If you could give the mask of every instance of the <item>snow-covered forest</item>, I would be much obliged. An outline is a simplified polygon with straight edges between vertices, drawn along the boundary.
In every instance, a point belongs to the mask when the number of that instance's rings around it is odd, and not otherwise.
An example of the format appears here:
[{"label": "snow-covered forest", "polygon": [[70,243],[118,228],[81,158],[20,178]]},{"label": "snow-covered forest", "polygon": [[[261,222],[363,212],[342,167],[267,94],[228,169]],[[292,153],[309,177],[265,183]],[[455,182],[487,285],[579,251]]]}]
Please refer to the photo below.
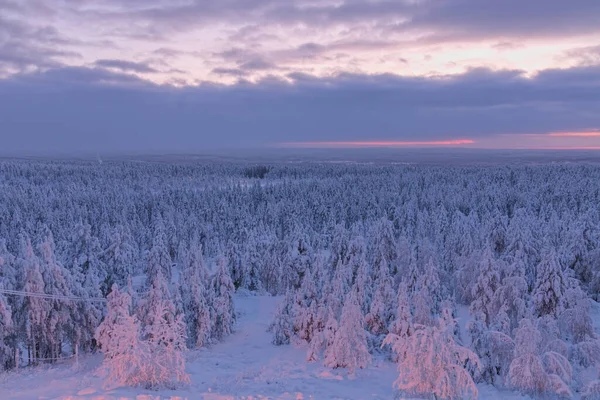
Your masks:
[{"label": "snow-covered forest", "polygon": [[188,383],[186,352],[224,342],[236,329],[235,296],[281,296],[269,329],[274,346],[296,345],[306,349],[306,363],[319,363],[330,369],[346,369],[352,375],[380,360],[397,364],[397,379],[388,382],[398,395],[442,399],[476,399],[481,384],[538,398],[600,399],[600,337],[595,330],[592,311],[600,294],[600,167],[588,165],[487,166],[437,166],[332,164],[319,163],[258,165],[229,163],[59,162],[6,161],[0,162],[0,368],[10,371],[100,351],[105,356],[101,368],[107,387],[175,388]]}]

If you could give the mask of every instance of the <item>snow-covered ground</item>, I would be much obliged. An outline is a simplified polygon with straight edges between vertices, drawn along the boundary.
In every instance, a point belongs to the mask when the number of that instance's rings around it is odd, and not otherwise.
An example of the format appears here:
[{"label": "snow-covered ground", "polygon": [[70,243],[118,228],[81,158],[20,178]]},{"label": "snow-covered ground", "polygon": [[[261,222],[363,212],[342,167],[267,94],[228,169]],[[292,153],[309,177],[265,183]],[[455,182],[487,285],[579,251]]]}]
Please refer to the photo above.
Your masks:
[{"label": "snow-covered ground", "polygon": [[[317,363],[305,363],[306,348],[299,346],[275,346],[271,344],[271,336],[266,330],[279,299],[271,297],[258,296],[254,297],[236,297],[236,307],[240,315],[236,332],[220,344],[188,354],[187,369],[192,382],[188,387],[177,390],[150,391],[141,389],[125,388],[106,390],[102,388],[102,377],[96,376],[95,371],[101,360],[101,355],[89,356],[81,360],[77,367],[73,362],[35,368],[23,369],[18,373],[11,372],[0,376],[0,399],[21,400],[44,399],[80,400],[107,400],[204,399],[208,400],[251,399],[393,399],[392,383],[397,378],[396,365],[378,359],[367,369],[357,371],[356,376],[350,376],[345,369],[332,370]],[[512,392],[500,392],[492,386],[479,385],[480,399],[502,399],[515,400],[524,398]]]}]

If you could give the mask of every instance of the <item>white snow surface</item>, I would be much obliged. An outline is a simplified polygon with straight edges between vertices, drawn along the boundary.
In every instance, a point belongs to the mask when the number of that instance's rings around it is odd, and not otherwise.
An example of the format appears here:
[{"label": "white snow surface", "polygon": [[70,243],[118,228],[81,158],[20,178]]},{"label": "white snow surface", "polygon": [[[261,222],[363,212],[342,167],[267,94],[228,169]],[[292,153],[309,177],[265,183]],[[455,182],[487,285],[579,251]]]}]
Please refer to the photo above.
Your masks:
[{"label": "white snow surface", "polygon": [[[393,399],[392,384],[397,377],[396,364],[376,358],[370,367],[356,372],[353,377],[346,369],[330,369],[322,366],[321,362],[305,363],[307,347],[302,345],[274,346],[271,342],[271,334],[266,331],[276,307],[279,298],[262,296],[235,297],[236,308],[239,314],[236,332],[220,343],[206,349],[190,352],[187,357],[187,371],[191,377],[191,384],[180,389],[155,391],[133,388],[104,389],[102,377],[97,376],[96,371],[102,360],[102,355],[85,356],[76,366],[72,360],[54,365],[22,369],[18,372],[11,372],[0,375],[0,399],[13,400],[51,399],[72,400],[158,400],[169,399],[173,400],[194,399],[219,400],[241,399],[246,400],[271,399],[285,400],[312,399]],[[480,399],[501,399],[516,400],[525,398],[513,392],[499,391],[491,385],[478,385]]]}]

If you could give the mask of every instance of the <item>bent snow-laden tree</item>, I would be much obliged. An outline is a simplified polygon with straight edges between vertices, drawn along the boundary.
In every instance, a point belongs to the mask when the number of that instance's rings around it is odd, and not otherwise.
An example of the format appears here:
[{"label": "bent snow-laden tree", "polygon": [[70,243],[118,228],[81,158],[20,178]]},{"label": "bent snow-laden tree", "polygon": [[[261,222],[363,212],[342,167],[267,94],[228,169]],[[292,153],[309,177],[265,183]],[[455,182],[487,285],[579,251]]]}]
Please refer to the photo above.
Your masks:
[{"label": "bent snow-laden tree", "polygon": [[440,319],[438,326],[428,326],[415,324],[411,335],[400,339],[391,333],[384,342],[392,345],[392,349],[398,356],[398,364],[399,378],[393,383],[400,396],[433,396],[437,399],[457,400],[462,399],[477,399],[478,390],[471,376],[464,366],[471,364],[478,368],[479,362],[477,356],[471,351],[457,344],[454,339],[447,321]]}]

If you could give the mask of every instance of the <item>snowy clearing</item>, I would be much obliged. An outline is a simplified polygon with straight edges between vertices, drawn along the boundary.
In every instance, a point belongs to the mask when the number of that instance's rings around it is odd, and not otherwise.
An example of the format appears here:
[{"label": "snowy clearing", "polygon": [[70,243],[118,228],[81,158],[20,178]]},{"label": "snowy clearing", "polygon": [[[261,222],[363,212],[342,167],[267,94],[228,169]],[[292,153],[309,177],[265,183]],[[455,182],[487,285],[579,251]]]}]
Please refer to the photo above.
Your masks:
[{"label": "snowy clearing", "polygon": [[[271,336],[266,330],[280,298],[264,296],[250,297],[236,297],[236,307],[240,315],[236,332],[224,341],[210,348],[189,353],[187,359],[187,370],[191,375],[192,382],[188,387],[177,390],[154,391],[129,388],[106,390],[102,388],[103,380],[94,373],[100,364],[102,355],[86,356],[77,368],[72,362],[22,370],[18,373],[12,372],[0,375],[0,391],[3,399],[20,400],[45,399],[78,400],[105,400],[204,399],[208,400],[249,399],[389,399],[393,397],[392,382],[397,378],[396,365],[390,362],[377,360],[367,369],[357,371],[353,378],[345,369],[331,369],[323,367],[319,362],[305,363],[306,350],[305,346],[276,346],[271,343]],[[500,392],[490,385],[479,385],[480,399],[523,399],[527,398],[510,392]]]}]

